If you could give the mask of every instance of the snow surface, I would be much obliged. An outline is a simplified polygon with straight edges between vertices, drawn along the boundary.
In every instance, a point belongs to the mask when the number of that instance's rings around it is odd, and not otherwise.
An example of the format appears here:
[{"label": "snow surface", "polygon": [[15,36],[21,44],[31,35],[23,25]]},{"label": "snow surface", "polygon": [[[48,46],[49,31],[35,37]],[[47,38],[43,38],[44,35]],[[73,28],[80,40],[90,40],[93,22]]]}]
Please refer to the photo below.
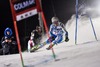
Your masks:
[{"label": "snow surface", "polygon": [[[100,21],[99,23],[100,19],[100,18],[95,18],[91,19],[93,20],[94,27],[97,35],[98,41],[96,41],[93,33],[92,27],[91,27],[89,19],[82,17],[83,18],[78,21],[78,36],[77,45],[73,44],[75,43],[74,38],[75,32],[74,34],[75,30],[75,16],[73,15],[71,19],[72,20],[69,20],[66,26],[68,27],[66,27],[69,33],[69,37],[70,41],[69,42],[65,42],[61,43],[56,46],[54,46],[54,50],[56,55],[56,62],[54,58],[53,57],[52,52],[53,51],[49,50],[44,49],[49,46],[47,45],[44,47],[35,52],[31,53],[26,52],[22,53],[23,58],[25,67],[100,67]],[[20,61],[20,56],[19,54],[15,54],[13,55],[8,55],[0,56],[0,67],[22,67],[21,60]]]}]

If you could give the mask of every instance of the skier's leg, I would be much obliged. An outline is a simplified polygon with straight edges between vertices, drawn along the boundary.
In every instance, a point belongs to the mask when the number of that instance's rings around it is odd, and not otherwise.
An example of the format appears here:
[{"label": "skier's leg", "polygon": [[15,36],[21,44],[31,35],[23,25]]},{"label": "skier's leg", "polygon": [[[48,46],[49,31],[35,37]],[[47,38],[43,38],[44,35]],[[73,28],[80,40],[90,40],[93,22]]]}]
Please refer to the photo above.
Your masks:
[{"label": "skier's leg", "polygon": [[62,35],[58,35],[55,39],[54,41],[53,39],[51,46],[50,44],[48,48],[47,49],[47,50],[51,49],[54,45],[59,43],[62,42],[63,38],[63,36]]},{"label": "skier's leg", "polygon": [[48,39],[44,42],[42,44],[38,44],[38,46],[32,47],[32,52],[33,52],[39,49],[40,48],[41,48],[47,44],[48,44],[54,40],[56,38],[52,36],[50,36],[49,39]]}]

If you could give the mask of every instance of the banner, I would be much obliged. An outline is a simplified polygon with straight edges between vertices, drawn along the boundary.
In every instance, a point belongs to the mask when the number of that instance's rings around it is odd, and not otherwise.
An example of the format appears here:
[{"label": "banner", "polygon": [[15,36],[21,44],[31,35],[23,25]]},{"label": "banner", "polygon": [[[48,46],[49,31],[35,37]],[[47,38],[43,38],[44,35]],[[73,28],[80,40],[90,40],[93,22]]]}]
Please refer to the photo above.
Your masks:
[{"label": "banner", "polygon": [[23,19],[25,19],[32,16],[37,14],[38,13],[37,10],[38,9],[36,4],[36,0],[12,0],[12,3],[16,17],[16,20],[19,21]]}]

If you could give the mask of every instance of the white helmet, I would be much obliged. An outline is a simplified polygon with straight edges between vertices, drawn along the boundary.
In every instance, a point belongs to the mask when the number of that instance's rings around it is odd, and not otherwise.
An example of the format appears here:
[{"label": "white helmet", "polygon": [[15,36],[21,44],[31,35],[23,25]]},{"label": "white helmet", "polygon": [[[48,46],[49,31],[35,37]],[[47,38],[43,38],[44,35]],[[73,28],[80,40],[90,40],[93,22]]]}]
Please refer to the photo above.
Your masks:
[{"label": "white helmet", "polygon": [[56,17],[52,17],[52,20],[51,18],[52,23],[57,22],[59,22],[59,19]]}]

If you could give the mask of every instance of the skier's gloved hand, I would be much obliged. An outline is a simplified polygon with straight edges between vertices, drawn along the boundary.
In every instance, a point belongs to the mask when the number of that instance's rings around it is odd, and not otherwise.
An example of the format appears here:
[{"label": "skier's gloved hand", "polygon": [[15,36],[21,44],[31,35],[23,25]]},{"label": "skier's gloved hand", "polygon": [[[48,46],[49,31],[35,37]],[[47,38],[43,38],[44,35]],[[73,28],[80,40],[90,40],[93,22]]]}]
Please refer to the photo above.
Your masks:
[{"label": "skier's gloved hand", "polygon": [[66,42],[70,41],[69,40],[68,36],[66,36],[65,39]]},{"label": "skier's gloved hand", "polygon": [[68,42],[69,40],[68,36],[68,32],[66,31],[65,37],[65,41]]}]

